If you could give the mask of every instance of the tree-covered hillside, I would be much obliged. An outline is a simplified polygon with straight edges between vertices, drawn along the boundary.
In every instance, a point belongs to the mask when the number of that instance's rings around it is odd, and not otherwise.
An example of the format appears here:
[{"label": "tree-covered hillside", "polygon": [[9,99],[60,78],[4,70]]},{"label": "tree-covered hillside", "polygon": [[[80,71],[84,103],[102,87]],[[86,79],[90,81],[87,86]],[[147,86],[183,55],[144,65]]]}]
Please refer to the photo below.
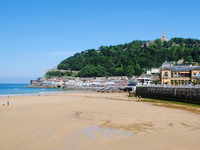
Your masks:
[{"label": "tree-covered hillside", "polygon": [[182,58],[188,62],[196,62],[200,63],[200,40],[192,39],[174,38],[169,41],[162,42],[158,39],[153,42],[145,41],[134,41],[130,43],[122,44],[114,46],[101,46],[98,50],[92,49],[87,50],[80,53],[76,53],[75,55],[68,58],[64,60],[58,65],[58,69],[71,70],[75,70],[80,71],[77,76],[86,77],[109,76],[118,76],[127,75],[125,76],[139,75],[146,69],[153,67],[157,67],[161,66],[164,61],[177,61]]}]

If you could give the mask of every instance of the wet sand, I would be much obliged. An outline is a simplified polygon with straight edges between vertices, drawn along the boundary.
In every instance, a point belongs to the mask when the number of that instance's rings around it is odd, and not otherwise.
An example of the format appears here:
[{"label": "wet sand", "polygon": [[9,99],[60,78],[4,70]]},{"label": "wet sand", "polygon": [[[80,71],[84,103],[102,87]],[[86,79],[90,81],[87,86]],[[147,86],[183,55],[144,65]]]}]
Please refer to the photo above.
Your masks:
[{"label": "wet sand", "polygon": [[1,104],[6,104],[8,98],[0,97],[0,150],[85,150],[134,150],[132,149],[141,150],[200,150],[200,108],[197,108],[189,106],[182,106],[162,104],[157,104],[138,101],[136,98],[127,97],[127,95],[123,93],[65,93],[57,94],[37,96],[26,96],[10,97],[10,106],[4,106]]}]

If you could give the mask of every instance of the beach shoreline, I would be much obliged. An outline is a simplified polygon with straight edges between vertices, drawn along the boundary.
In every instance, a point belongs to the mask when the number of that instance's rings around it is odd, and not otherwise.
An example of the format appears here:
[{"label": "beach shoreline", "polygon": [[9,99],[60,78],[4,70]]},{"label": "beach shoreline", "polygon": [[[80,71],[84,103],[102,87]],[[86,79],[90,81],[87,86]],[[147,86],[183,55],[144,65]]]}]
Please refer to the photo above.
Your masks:
[{"label": "beach shoreline", "polygon": [[200,114],[191,111],[178,108],[171,108],[160,105],[153,105],[152,103],[140,101],[135,97],[128,97],[128,93],[108,93],[86,92],[69,93],[60,93],[37,96],[39,95],[29,96],[13,96],[9,98],[10,102],[9,106],[1,104],[7,102],[7,98],[3,97],[0,97],[0,118],[1,122],[0,127],[0,136],[4,138],[0,138],[0,149],[6,150],[19,149],[34,149],[43,150],[54,149],[77,150],[81,149],[86,150],[115,149],[115,150],[130,149],[139,149],[143,150],[150,149],[159,149],[163,150],[174,149],[181,149],[185,150],[189,149],[198,150],[200,145],[199,143],[200,135]]},{"label": "beach shoreline", "polygon": [[3,97],[9,97],[24,96],[39,96],[37,95],[43,96],[55,94],[70,93],[79,93],[84,92],[82,93],[87,92],[91,92],[93,91],[88,91],[74,90],[68,90],[64,91],[54,91],[50,92],[46,91],[48,92],[44,92],[30,93],[25,93],[11,94],[2,94],[1,93],[0,98]]}]

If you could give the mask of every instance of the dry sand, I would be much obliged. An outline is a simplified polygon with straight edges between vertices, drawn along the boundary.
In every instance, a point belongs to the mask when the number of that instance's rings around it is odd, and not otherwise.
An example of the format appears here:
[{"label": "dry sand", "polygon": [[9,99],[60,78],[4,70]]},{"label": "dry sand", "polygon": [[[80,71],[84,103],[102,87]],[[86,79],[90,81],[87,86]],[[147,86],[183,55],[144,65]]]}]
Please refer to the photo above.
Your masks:
[{"label": "dry sand", "polygon": [[7,98],[3,97],[0,98],[0,150],[103,150],[101,149],[108,150],[200,150],[200,119],[199,108],[191,108],[187,109],[174,107],[171,108],[155,105],[151,103],[139,102],[134,98],[129,98],[123,93],[102,94],[100,93],[63,93],[61,94],[54,94],[46,96],[28,96],[10,97],[10,106],[4,106],[1,104],[6,103]]}]

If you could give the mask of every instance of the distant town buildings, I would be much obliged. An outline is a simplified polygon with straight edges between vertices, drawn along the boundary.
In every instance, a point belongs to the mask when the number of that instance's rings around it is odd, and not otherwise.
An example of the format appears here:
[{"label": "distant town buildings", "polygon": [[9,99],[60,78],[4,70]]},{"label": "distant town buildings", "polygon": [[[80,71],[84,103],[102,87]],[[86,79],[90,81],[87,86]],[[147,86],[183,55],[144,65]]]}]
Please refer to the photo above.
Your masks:
[{"label": "distant town buildings", "polygon": [[[31,80],[30,85],[34,87],[41,87],[45,88],[52,87],[70,87],[74,86],[79,87],[79,86],[84,87],[88,87],[86,86],[93,87],[111,86],[125,86],[129,84],[131,80],[122,80],[118,78],[120,80],[109,79],[111,80],[104,78],[100,79],[88,78],[89,79],[83,78],[75,78],[71,79],[55,78],[47,79],[43,78],[39,80]],[[115,78],[114,76],[113,78]]]}]

